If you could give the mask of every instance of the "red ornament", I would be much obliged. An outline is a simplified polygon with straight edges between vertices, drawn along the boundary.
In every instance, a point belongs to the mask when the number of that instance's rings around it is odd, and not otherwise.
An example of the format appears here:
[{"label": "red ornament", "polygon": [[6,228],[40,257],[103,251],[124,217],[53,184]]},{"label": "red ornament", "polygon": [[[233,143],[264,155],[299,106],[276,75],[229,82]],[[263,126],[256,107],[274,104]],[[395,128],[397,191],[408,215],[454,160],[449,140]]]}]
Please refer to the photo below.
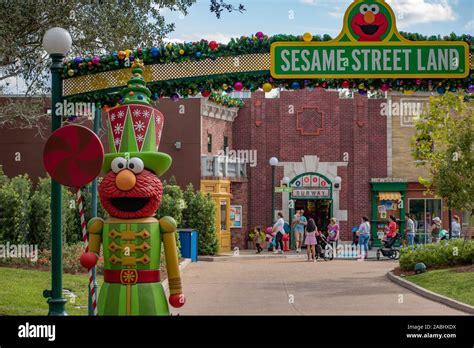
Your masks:
[{"label": "red ornament", "polygon": [[422,80],[421,79],[417,79],[415,83],[417,84],[415,85],[419,85],[418,86],[422,84]]},{"label": "red ornament", "polygon": [[53,132],[48,139],[45,145],[43,153],[43,162],[46,170],[54,180],[65,186],[78,188],[92,182],[100,173],[104,157],[104,151],[102,143],[96,134],[86,127],[75,125],[69,125],[60,128]]},{"label": "red ornament", "polygon": [[382,83],[381,90],[384,92],[388,91],[390,87],[389,86],[387,83],[384,83],[383,85]]},{"label": "red ornament", "polygon": [[256,33],[255,36],[259,39],[263,39],[264,37],[264,33],[260,31]]},{"label": "red ornament", "polygon": [[169,296],[169,301],[170,305],[174,307],[174,308],[178,308],[182,307],[185,303],[185,298],[183,294],[175,294]]},{"label": "red ornament", "polygon": [[210,43],[209,41],[208,47],[212,50],[216,50],[218,47],[218,43],[215,41],[211,41]]},{"label": "red ornament", "polygon": [[348,89],[350,86],[350,84],[348,80],[344,80],[346,81],[343,81],[341,85],[342,87],[343,88]]},{"label": "red ornament", "polygon": [[84,268],[89,269],[90,269],[96,265],[97,261],[97,256],[95,253],[89,252],[85,252],[87,253],[83,253],[80,257],[80,263]]},{"label": "red ornament", "polygon": [[326,89],[328,86],[327,82],[323,82],[322,85],[322,87]]},{"label": "red ornament", "polygon": [[138,48],[137,51],[138,54],[141,54],[142,52],[142,48]]},{"label": "red ornament", "polygon": [[236,82],[234,85],[234,89],[237,91],[241,91],[243,88],[244,87],[242,83],[240,82]]},{"label": "red ornament", "polygon": [[201,95],[204,97],[210,97],[208,96],[212,93],[208,90],[205,90],[201,92]]}]

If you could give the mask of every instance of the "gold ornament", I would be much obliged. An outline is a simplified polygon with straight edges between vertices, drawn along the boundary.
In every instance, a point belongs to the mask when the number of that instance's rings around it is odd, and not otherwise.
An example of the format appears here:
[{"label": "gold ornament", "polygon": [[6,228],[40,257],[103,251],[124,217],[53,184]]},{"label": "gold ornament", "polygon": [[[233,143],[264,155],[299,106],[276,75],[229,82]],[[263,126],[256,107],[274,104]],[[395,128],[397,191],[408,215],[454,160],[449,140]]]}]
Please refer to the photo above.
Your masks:
[{"label": "gold ornament", "polygon": [[267,82],[268,83],[264,83],[262,87],[262,89],[265,91],[263,92],[267,92],[267,93],[271,91],[273,88],[272,84],[271,84]]},{"label": "gold ornament", "polygon": [[307,32],[306,31],[303,35],[303,40],[306,42],[311,42],[313,37],[311,33]]}]

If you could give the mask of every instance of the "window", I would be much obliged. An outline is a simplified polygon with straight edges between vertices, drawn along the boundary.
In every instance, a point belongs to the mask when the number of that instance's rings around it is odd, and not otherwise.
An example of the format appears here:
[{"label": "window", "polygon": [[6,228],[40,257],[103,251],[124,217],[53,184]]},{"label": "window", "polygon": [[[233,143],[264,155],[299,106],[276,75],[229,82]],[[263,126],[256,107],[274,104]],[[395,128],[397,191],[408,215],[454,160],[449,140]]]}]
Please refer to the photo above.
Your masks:
[{"label": "window", "polygon": [[209,134],[207,136],[207,149],[208,153],[212,153],[212,136],[213,135]]},{"label": "window", "polygon": [[409,205],[408,209],[409,213],[415,215],[415,227],[416,231],[415,242],[419,244],[425,244],[431,242],[431,237],[428,232],[428,229],[434,217],[438,217],[442,218],[442,204],[441,199],[409,199]]},{"label": "window", "polygon": [[224,143],[223,148],[224,152],[227,153],[228,147],[228,137],[226,136],[224,136],[223,143]]},{"label": "window", "polygon": [[227,229],[227,202],[225,201],[221,201],[220,204],[220,217],[221,231],[226,231]]}]

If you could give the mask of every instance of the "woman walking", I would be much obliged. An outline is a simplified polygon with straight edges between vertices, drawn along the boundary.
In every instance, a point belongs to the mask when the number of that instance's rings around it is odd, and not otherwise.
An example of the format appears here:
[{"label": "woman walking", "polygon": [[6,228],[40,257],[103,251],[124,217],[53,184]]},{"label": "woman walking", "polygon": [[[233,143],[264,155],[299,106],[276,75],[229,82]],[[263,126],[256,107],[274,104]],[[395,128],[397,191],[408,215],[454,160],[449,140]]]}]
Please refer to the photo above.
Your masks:
[{"label": "woman walking", "polygon": [[370,237],[370,225],[368,217],[364,216],[361,219],[361,223],[357,232],[357,234],[359,237],[359,244],[361,247],[362,257],[366,259],[368,258],[368,244]]},{"label": "woman walking", "polygon": [[[307,224],[307,231],[305,240],[305,244],[307,247],[307,257],[308,257],[307,261],[311,261],[311,259],[314,263],[316,261],[316,257],[315,256],[316,252],[315,247],[317,243],[316,239],[317,229],[315,222],[313,218],[310,218]],[[311,253],[311,257],[310,259],[310,255]]]}]

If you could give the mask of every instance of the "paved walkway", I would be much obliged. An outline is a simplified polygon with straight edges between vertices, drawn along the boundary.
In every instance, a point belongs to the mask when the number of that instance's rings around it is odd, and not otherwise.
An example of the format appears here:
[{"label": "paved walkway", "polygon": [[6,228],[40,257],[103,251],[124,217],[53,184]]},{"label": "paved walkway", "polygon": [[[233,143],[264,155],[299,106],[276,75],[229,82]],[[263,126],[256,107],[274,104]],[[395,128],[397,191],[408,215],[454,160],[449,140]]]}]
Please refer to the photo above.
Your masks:
[{"label": "paved walkway", "polygon": [[424,298],[391,282],[384,275],[398,264],[393,261],[363,261],[343,260],[308,262],[301,258],[291,257],[289,258],[271,258],[253,259],[237,258],[231,261],[215,262],[206,262],[202,261],[188,265],[182,274],[184,291],[187,301],[185,307],[172,311],[181,315],[360,315],[460,315],[464,313]]}]

